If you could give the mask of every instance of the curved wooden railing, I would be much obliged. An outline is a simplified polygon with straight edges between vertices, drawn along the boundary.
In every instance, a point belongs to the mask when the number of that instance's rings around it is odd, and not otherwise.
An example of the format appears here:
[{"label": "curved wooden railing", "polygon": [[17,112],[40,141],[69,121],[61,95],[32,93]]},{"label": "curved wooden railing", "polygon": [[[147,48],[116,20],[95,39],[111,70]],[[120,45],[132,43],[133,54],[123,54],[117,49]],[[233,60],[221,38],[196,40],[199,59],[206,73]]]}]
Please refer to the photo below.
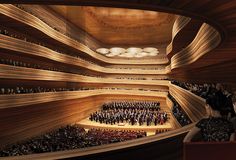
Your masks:
[{"label": "curved wooden railing", "polygon": [[56,81],[77,82],[91,83],[112,84],[124,84],[141,85],[145,85],[164,86],[168,86],[169,82],[170,81],[164,80],[135,80],[123,79],[107,78],[93,77],[75,74],[60,72],[59,72],[44,70],[30,68],[13,66],[2,64],[0,64],[0,77],[2,77],[10,79],[14,79],[35,80]]},{"label": "curved wooden railing", "polygon": [[154,74],[152,75],[159,74],[165,74],[167,73],[165,69],[155,70],[151,70],[145,69],[147,70],[139,69],[123,69],[109,68],[105,67],[92,63],[86,61],[78,58],[63,54],[61,54],[46,47],[35,44],[18,39],[3,35],[0,34],[0,47],[6,49],[18,52],[19,54],[22,53],[32,56],[41,57],[49,59],[58,62],[66,64],[68,64],[80,67],[94,71],[102,73],[113,74],[140,74],[147,75]]},{"label": "curved wooden railing", "polygon": [[[128,98],[129,95],[136,96],[140,96],[145,99],[144,97],[167,98],[167,92],[142,91],[138,90],[116,90],[98,89],[100,90],[73,91],[46,93],[40,93],[28,94],[2,95],[0,97],[1,110],[13,115],[17,118],[21,113],[26,114],[25,110],[29,110],[29,113],[32,113],[32,120],[38,123],[37,125],[44,125],[41,127],[40,134],[50,129],[57,127],[62,124],[61,118],[65,124],[76,119],[78,120],[78,116],[80,115],[79,119],[86,117],[89,113],[97,108],[105,99],[101,98],[91,98],[94,97],[104,97],[106,98],[113,95],[117,98],[119,97],[123,99],[124,97]],[[155,144],[156,147],[161,145],[162,148],[168,144],[164,143],[169,139],[170,141],[174,140],[179,142],[178,146],[178,150],[175,147],[175,151],[181,152],[182,142],[184,135],[196,124],[193,123],[184,127],[153,136],[148,137],[125,142],[99,146],[88,148],[59,152],[35,154],[17,157],[17,159],[53,159],[66,158],[79,157],[81,158],[98,154],[106,155],[113,151],[121,150],[119,154],[128,151],[134,147],[141,147],[143,150],[145,145]],[[194,123],[205,115],[203,110],[204,106],[204,100],[201,98],[186,90],[172,84],[169,84],[170,94],[174,97]],[[38,133],[32,127],[33,122],[24,121],[24,128],[18,127],[13,133],[9,127],[17,124],[17,122],[7,125],[10,131],[0,133],[5,137],[3,142],[8,143],[21,138],[18,136],[24,137],[28,137],[32,134],[37,135]],[[61,100],[83,99],[83,98],[87,98],[79,104],[72,101],[70,105],[61,103]],[[47,112],[49,119],[44,119],[43,108],[49,108],[44,112]],[[166,99],[168,107],[171,107],[172,103],[170,100]],[[58,104],[49,103],[45,107],[45,104],[50,101],[58,101]],[[43,103],[42,107],[33,105],[39,103]],[[4,157],[4,159],[14,159],[15,157]],[[65,116],[69,118],[67,122]],[[26,106],[30,104],[30,108]],[[64,114],[61,114],[62,110]],[[53,116],[49,115],[53,113]],[[4,119],[3,124],[5,121],[5,117]],[[57,106],[59,104],[62,106]],[[34,112],[30,110],[35,110]]]},{"label": "curved wooden railing", "polygon": [[147,59],[139,60],[141,59],[136,60],[128,59],[119,59],[119,61],[117,61],[117,59],[108,58],[97,53],[93,51],[87,46],[86,46],[75,40],[57,31],[49,26],[44,22],[38,18],[18,8],[13,5],[5,4],[0,4],[0,13],[22,23],[23,23],[40,31],[55,40],[67,45],[68,46],[83,52],[103,62],[110,64],[164,64],[168,63],[168,59],[167,58],[156,61],[156,59]]},{"label": "curved wooden railing", "polygon": [[76,91],[72,91],[52,92],[37,93],[25,94],[18,94],[0,95],[0,109],[6,108],[10,108],[29,105],[44,103],[63,100],[70,100],[89,97],[103,95],[118,95],[116,96],[123,95],[141,96],[146,97],[157,97],[166,98],[167,96],[167,92],[161,92],[151,91],[149,90],[145,91],[133,89],[128,90],[126,89],[122,89],[116,90],[118,89],[107,89],[103,88],[105,89],[84,90]]},{"label": "curved wooden railing", "polygon": [[206,54],[215,48],[220,44],[221,40],[221,38],[220,33],[211,26],[205,23],[201,26],[201,27],[199,31],[193,41],[185,48],[179,52],[174,55],[171,59],[171,69],[173,69],[185,66],[190,64],[196,61],[204,55]]},{"label": "curved wooden railing", "polygon": [[175,99],[177,101],[188,116],[192,122],[196,122],[203,118],[205,115],[206,117],[205,104],[205,99],[202,98],[196,95],[191,92],[180,87],[172,84],[170,84],[169,87],[169,92]]},{"label": "curved wooden railing", "polygon": [[[155,156],[153,158],[160,156],[164,157],[170,154],[170,149],[173,152],[180,152],[181,156],[182,145],[182,141],[185,134],[196,124],[190,124],[190,125],[171,131],[170,131],[153,136],[122,142],[117,143],[98,146],[88,148],[71,150],[69,151],[63,151],[48,153],[35,154],[22,156],[17,156],[18,160],[25,159],[58,159],[75,158],[84,159],[82,158],[88,159],[92,155],[94,159],[103,157],[103,160],[107,156],[111,158],[111,153],[114,159],[127,159],[137,155],[140,149],[144,152],[145,148],[151,151],[153,153],[145,152],[141,155],[150,154]],[[4,157],[4,159],[9,160],[15,159],[16,157]],[[167,151],[169,152],[163,155],[163,151]],[[166,143],[166,141],[171,141],[174,143]],[[127,158],[126,156],[128,151],[129,155]],[[173,157],[178,156],[176,157],[180,156],[174,155]],[[117,151],[114,153],[111,151]],[[137,147],[139,148],[137,151]],[[173,148],[171,147],[176,146]]]},{"label": "curved wooden railing", "polygon": [[173,48],[173,43],[176,35],[191,21],[191,18],[183,16],[177,16],[177,17],[174,23],[172,31],[172,39],[169,45],[168,45],[166,49],[166,53],[167,55],[170,54]]},{"label": "curved wooden railing", "polygon": [[171,117],[172,117],[174,118],[170,119],[171,123],[173,126],[173,128],[178,129],[176,128],[181,128],[181,125],[178,121],[173,114],[172,109],[174,105],[172,101],[170,100],[168,96],[166,98],[166,103],[171,112],[170,111]]}]

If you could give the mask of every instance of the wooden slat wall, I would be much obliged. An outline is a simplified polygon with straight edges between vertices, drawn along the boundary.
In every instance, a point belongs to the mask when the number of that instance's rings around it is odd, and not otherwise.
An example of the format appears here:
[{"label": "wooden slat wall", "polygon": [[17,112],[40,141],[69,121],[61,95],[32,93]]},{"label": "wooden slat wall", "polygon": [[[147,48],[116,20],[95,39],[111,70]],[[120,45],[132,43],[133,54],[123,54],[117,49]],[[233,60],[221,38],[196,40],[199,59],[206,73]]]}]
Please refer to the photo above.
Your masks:
[{"label": "wooden slat wall", "polygon": [[166,53],[167,55],[171,54],[171,53],[173,50],[174,40],[177,35],[181,30],[185,28],[185,27],[191,20],[191,18],[182,16],[177,16],[177,17],[174,23],[172,31],[172,39],[170,43],[166,48]]},{"label": "wooden slat wall", "polygon": [[50,102],[62,100],[71,100],[80,98],[84,98],[99,95],[117,95],[117,96],[121,95],[125,95],[129,96],[130,95],[137,96],[150,97],[160,97],[165,98],[167,94],[167,92],[158,92],[150,91],[130,90],[124,90],[126,89],[120,90],[99,89],[95,89],[95,90],[74,91],[56,92],[41,93],[27,94],[21,94],[5,95],[1,95],[0,98],[0,109],[3,108],[11,108],[28,105],[32,105],[34,104]]},{"label": "wooden slat wall", "polygon": [[108,58],[97,53],[92,50],[87,46],[86,46],[75,40],[70,38],[59,32],[55,30],[42,21],[38,18],[16,7],[12,5],[8,5],[2,4],[0,6],[0,13],[21,23],[27,24],[27,25],[36,29],[42,32],[53,39],[67,45],[67,46],[87,54],[95,58],[100,61],[110,64],[164,64],[168,63],[168,59],[167,58],[161,59],[157,61],[154,59],[147,59],[139,60],[121,59],[120,58],[118,62],[116,59]]},{"label": "wooden slat wall", "polygon": [[37,45],[32,43],[26,42],[22,40],[6,36],[0,34],[0,44],[1,48],[2,48],[18,52],[19,55],[24,54],[28,56],[32,56],[36,58],[38,57],[41,58],[46,58],[55,62],[60,62],[60,63],[73,65],[78,67],[82,67],[89,70],[95,71],[100,73],[113,74],[134,74],[151,75],[166,74],[166,73],[165,69],[155,70],[148,70],[148,68],[145,68],[145,70],[141,69],[124,69],[108,68],[98,65],[89,62],[84,60],[72,57],[67,55],[61,54],[57,52],[43,46]]},{"label": "wooden slat wall", "polygon": [[181,128],[181,126],[177,119],[175,117],[172,112],[173,105],[174,105],[172,101],[167,97],[166,100],[167,107],[169,108],[171,116],[171,120],[170,118],[171,124],[172,124],[174,129]]},{"label": "wooden slat wall", "polygon": [[171,68],[172,70],[180,67],[183,67],[192,63],[196,61],[202,56],[205,54],[206,54],[218,46],[221,41],[221,37],[219,33],[219,32],[209,25],[205,23],[201,26],[201,27],[199,31],[193,41],[185,48],[179,52],[174,55],[171,59]]},{"label": "wooden slat wall", "polygon": [[108,101],[119,100],[152,100],[158,101],[160,98],[161,105],[165,105],[165,97],[159,97],[161,98],[150,96],[148,97],[144,95],[108,95],[100,95],[96,96],[89,96],[89,97],[72,100],[61,100],[61,101],[25,106],[9,108],[11,107],[0,109],[0,127],[0,146],[2,146],[32,137],[48,131],[63,125],[70,124],[88,117],[90,113],[98,109],[101,104]]},{"label": "wooden slat wall", "polygon": [[175,99],[180,105],[185,112],[191,120],[192,122],[196,122],[203,118],[206,114],[205,109],[205,100],[202,98],[192,93],[191,92],[184,89],[175,85],[171,84],[169,87],[169,92]]},{"label": "wooden slat wall", "polygon": [[0,74],[1,78],[15,79],[36,80],[58,81],[75,82],[95,83],[114,84],[119,84],[148,85],[166,86],[170,83],[169,82],[168,80],[136,80],[122,79],[106,78],[102,78],[86,76],[76,74],[72,74],[68,73],[51,71],[45,70],[36,69],[21,67],[12,66],[8,65],[0,64],[1,68],[0,69]]}]

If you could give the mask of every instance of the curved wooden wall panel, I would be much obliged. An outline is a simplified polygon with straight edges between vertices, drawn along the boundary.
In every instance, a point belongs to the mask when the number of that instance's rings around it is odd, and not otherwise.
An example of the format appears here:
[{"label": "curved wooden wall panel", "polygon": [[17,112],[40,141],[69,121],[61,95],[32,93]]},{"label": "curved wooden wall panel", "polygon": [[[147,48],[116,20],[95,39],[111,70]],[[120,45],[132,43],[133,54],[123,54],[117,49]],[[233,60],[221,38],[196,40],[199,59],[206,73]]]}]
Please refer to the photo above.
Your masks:
[{"label": "curved wooden wall panel", "polygon": [[161,85],[167,86],[170,82],[166,80],[134,80],[122,79],[106,78],[102,78],[92,77],[75,74],[74,74],[59,72],[44,70],[35,69],[29,68],[12,66],[8,65],[0,64],[0,76],[2,76],[2,78],[15,79],[35,80],[56,81],[76,82],[93,83],[114,84],[122,84],[151,85],[158,85],[163,86]]},{"label": "curved wooden wall panel", "polygon": [[191,120],[192,122],[196,122],[203,118],[206,114],[205,107],[205,100],[202,98],[182,88],[172,84],[170,84],[169,88],[169,92],[175,99],[180,105],[185,112]]},{"label": "curved wooden wall panel", "polygon": [[123,59],[119,59],[119,61],[117,61],[117,59],[108,58],[97,53],[93,51],[88,47],[84,45],[77,41],[70,38],[55,30],[42,21],[38,18],[16,7],[12,5],[4,4],[0,4],[0,13],[15,20],[37,29],[53,39],[56,40],[73,48],[83,52],[103,62],[110,64],[164,64],[168,63],[168,59],[167,58],[156,61],[156,59],[131,60]]},{"label": "curved wooden wall panel", "polygon": [[152,97],[157,97],[166,98],[167,92],[144,91],[136,90],[131,90],[121,89],[117,90],[105,89],[96,89],[94,90],[87,90],[75,91],[55,92],[36,93],[30,94],[21,94],[5,95],[1,95],[0,98],[0,109],[3,108],[10,108],[22,106],[30,105],[55,101],[66,100],[71,100],[76,99],[83,98],[100,95],[131,95],[135,96]]},{"label": "curved wooden wall panel", "polygon": [[171,69],[179,68],[192,63],[196,61],[202,56],[212,50],[218,46],[221,41],[221,37],[219,33],[212,27],[205,23],[201,26],[201,27],[198,33],[190,45],[189,45],[184,49],[176,54],[171,58]]},{"label": "curved wooden wall panel", "polygon": [[176,128],[181,128],[182,127],[178,121],[175,117],[172,112],[173,105],[174,105],[172,101],[167,97],[166,98],[166,103],[168,108],[169,108],[171,116],[172,119],[170,119],[171,123],[173,126],[173,128],[178,129]]},{"label": "curved wooden wall panel", "polygon": [[174,23],[172,31],[172,39],[170,43],[167,47],[166,49],[166,53],[167,55],[171,53],[173,48],[173,44],[175,37],[181,29],[182,30],[191,20],[191,18],[182,16],[177,16],[177,17]]},{"label": "curved wooden wall panel", "polygon": [[[98,146],[88,148],[71,150],[69,151],[63,151],[47,153],[35,154],[23,156],[18,156],[17,158],[18,160],[33,159],[41,160],[50,159],[79,159],[83,160],[92,159],[101,159],[106,160],[110,159],[121,160],[137,159],[137,156],[143,159],[147,158],[147,157],[153,160],[158,156],[161,160],[172,159],[179,159],[181,156],[181,152],[183,147],[182,144],[183,139],[186,134],[195,124],[192,124],[185,127],[171,131],[170,131],[156,135],[143,138],[116,143]],[[7,160],[12,160],[17,157],[3,157]],[[173,143],[166,143],[167,141],[170,142],[170,141]]]},{"label": "curved wooden wall panel", "polygon": [[[160,99],[161,105],[163,105],[166,94],[155,95],[142,93],[141,92],[131,95],[127,93],[129,92],[123,93],[116,92],[111,95],[111,91],[107,91],[106,94],[91,94],[88,96],[77,96],[77,99],[73,100],[66,100],[61,97],[61,101],[39,104],[35,104],[27,106],[15,107],[10,107],[11,103],[8,107],[0,109],[0,124],[1,128],[0,137],[0,146],[6,145],[36,135],[63,125],[74,123],[78,121],[88,117],[90,113],[98,109],[99,105],[100,107],[102,103],[112,100],[139,100],[143,99],[148,100],[156,100]],[[20,96],[22,100],[21,101],[32,99],[36,99],[43,98],[49,94],[45,94],[45,96],[38,97],[30,95],[26,95]],[[75,96],[84,93],[77,93],[79,92],[73,94]],[[62,95],[65,96],[65,94]],[[14,99],[11,100],[14,101]]]},{"label": "curved wooden wall panel", "polygon": [[154,74],[152,75],[159,74],[166,74],[166,70],[164,69],[156,70],[152,70],[144,69],[146,70],[140,69],[122,69],[108,68],[91,63],[81,59],[72,57],[64,54],[61,54],[46,47],[31,43],[21,40],[7,36],[1,35],[0,33],[0,47],[6,49],[14,51],[21,53],[24,53],[28,55],[32,55],[37,57],[41,57],[45,58],[62,63],[69,64],[76,66],[83,67],[83,68],[102,73],[113,74],[138,74],[147,75]]}]

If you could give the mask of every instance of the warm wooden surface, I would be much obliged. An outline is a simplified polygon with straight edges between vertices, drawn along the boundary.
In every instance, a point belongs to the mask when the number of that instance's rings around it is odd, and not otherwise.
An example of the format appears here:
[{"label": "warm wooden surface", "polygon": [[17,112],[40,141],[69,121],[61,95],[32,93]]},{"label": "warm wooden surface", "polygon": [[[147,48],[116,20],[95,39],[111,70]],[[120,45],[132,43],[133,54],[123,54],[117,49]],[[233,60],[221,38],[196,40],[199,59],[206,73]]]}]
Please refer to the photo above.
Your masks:
[{"label": "warm wooden surface", "polygon": [[[185,1],[176,0],[160,1],[153,0],[149,1],[138,1],[134,0],[128,1],[114,1],[110,0],[98,1],[90,0],[92,1],[77,1],[73,0],[63,1],[42,1],[38,2],[34,1],[29,1],[21,0],[21,2],[26,3],[51,4],[58,4],[81,5],[110,6],[111,7],[123,7],[152,10],[162,11],[169,12],[186,16],[192,18],[196,19],[201,20],[211,25],[217,29],[221,35],[223,41],[222,45],[207,54],[203,56],[198,60],[187,67],[172,71],[174,75],[172,76],[175,78],[180,78],[186,80],[193,80],[197,81],[195,77],[191,78],[193,73],[198,73],[198,70],[205,70],[205,68],[210,67],[207,73],[202,71],[198,74],[194,74],[198,78],[202,80],[200,81],[208,80],[216,82],[224,79],[224,82],[235,80],[235,71],[230,68],[236,66],[229,61],[235,61],[235,45],[236,41],[235,36],[236,35],[235,28],[235,24],[236,0],[229,0],[223,1],[219,0],[199,1],[195,0]],[[230,63],[233,65],[222,67],[220,72],[217,67],[223,63]]]},{"label": "warm wooden surface", "polygon": [[201,27],[193,41],[185,48],[180,51],[173,56],[172,55],[171,62],[171,68],[172,70],[180,67],[186,67],[186,65],[191,65],[189,64],[193,63],[199,59],[205,54],[206,54],[214,49],[218,46],[221,41],[221,37],[218,31],[216,30],[212,27],[205,23],[201,25]]},{"label": "warm wooden surface", "polygon": [[36,69],[21,67],[12,66],[8,65],[0,64],[1,68],[0,69],[0,75],[5,78],[12,79],[36,80],[38,80],[57,81],[76,82],[92,83],[113,84],[123,84],[144,85],[149,85],[166,86],[169,84],[169,80],[137,80],[123,79],[105,78],[93,77],[80,75],[78,74],[72,74],[68,73],[51,71],[45,70]]},{"label": "warm wooden surface", "polygon": [[145,125],[140,126],[138,125],[131,125],[127,123],[121,126],[121,125],[100,124],[99,122],[92,122],[87,118],[77,122],[76,124],[77,124],[82,127],[87,129],[94,128],[107,129],[122,130],[126,130],[131,131],[129,130],[136,131],[140,131],[151,132],[156,133],[156,131],[163,132],[165,132],[173,129],[172,124],[170,122],[166,122],[162,125],[156,125],[158,126],[153,125],[149,126]]},{"label": "warm wooden surface", "polygon": [[172,101],[167,97],[166,96],[166,101],[167,107],[168,107],[170,111],[169,114],[170,114],[172,118],[170,120],[171,125],[172,123],[173,129],[177,129],[182,127],[178,121],[173,114],[172,109],[173,109],[173,105],[174,105]]},{"label": "warm wooden surface", "polygon": [[[183,148],[179,146],[182,144],[181,142],[184,136],[195,124],[192,124],[185,127],[175,130],[163,133],[153,136],[146,137],[144,138],[127,141],[124,142],[111,144],[93,147],[83,149],[79,149],[68,151],[55,152],[49,153],[35,154],[24,156],[20,156],[16,158],[19,159],[36,159],[40,160],[51,159],[62,159],[75,157],[79,158],[83,158],[83,156],[89,156],[89,155],[102,153],[102,155],[95,157],[97,158],[102,159],[110,159],[105,157],[108,156],[108,152],[121,150],[121,151],[117,153],[117,152],[110,155],[110,158],[117,159],[123,159],[128,160],[130,156],[131,152],[133,158],[137,158],[137,154],[143,151],[144,148],[152,149],[155,146],[159,146],[158,149],[154,149],[151,153],[148,154],[155,156],[149,156],[144,154],[145,157],[151,157],[152,160],[156,159],[156,157],[160,157],[161,160],[164,156],[170,158],[173,152],[180,152],[181,148]],[[139,145],[140,147],[136,152],[130,151],[128,153],[124,151],[126,151],[134,147],[138,147]],[[3,159],[10,160],[15,159],[15,157],[8,157]],[[178,141],[180,142],[176,145],[180,147],[176,147],[172,148],[170,147],[177,144],[174,143]],[[176,156],[175,154],[175,159],[181,159],[181,155]],[[172,143],[166,143],[167,140],[172,141]],[[122,155],[126,157],[115,157],[119,155]],[[181,138],[177,136],[184,134]],[[153,143],[157,143],[158,144],[152,146]],[[157,154],[156,156],[156,153],[160,153],[160,152],[164,154]],[[170,148],[172,152],[170,154]],[[143,155],[143,153],[140,154]],[[84,158],[87,159],[89,158]]]},{"label": "warm wooden surface", "polygon": [[[141,45],[145,44],[146,45],[150,44],[155,46],[156,44],[165,43],[165,44],[171,40],[171,36],[172,26],[175,19],[175,15],[170,14],[161,12],[157,12],[140,10],[133,10],[129,9],[97,7],[77,6],[49,6],[54,10],[69,21],[81,28],[98,40],[105,44],[118,45]],[[152,36],[156,34],[158,36]],[[165,34],[161,33],[165,32]]]},{"label": "warm wooden surface", "polygon": [[136,90],[127,90],[123,89],[119,90],[101,89],[89,90],[75,91],[55,92],[36,93],[32,94],[21,94],[5,95],[1,95],[0,98],[0,108],[11,108],[28,105],[32,105],[34,104],[50,102],[64,100],[71,100],[80,98],[84,98],[99,95],[104,96],[115,95],[119,96],[120,95],[125,95],[130,96],[128,95],[138,96],[142,96],[147,98],[150,97],[159,97],[166,98],[167,92],[144,91]]},{"label": "warm wooden surface", "polygon": [[[59,62],[63,64],[68,64],[72,65],[76,67],[81,67],[85,69],[105,74],[132,74],[153,75],[157,75],[166,74],[167,73],[165,69],[155,70],[148,70],[148,68],[143,69],[139,68],[129,69],[123,69],[109,68],[92,63],[89,62],[85,60],[79,59],[74,57],[59,53],[43,46],[37,45],[32,43],[26,42],[22,40],[6,36],[0,34],[0,42],[1,48],[3,48],[12,51],[17,52],[18,55],[24,54],[28,56],[32,56],[35,58],[45,58],[49,60],[51,60],[55,62]],[[152,67],[155,68],[155,66]]]},{"label": "warm wooden surface", "polygon": [[[82,52],[96,59],[105,63],[114,64],[163,64],[168,63],[168,59],[167,58],[163,59],[160,59],[157,61],[153,59],[141,59],[136,60],[134,59],[119,59],[119,61],[115,60],[117,59],[108,58],[102,55],[95,52],[88,47],[81,43],[55,30],[42,21],[38,18],[16,7],[12,5],[5,5],[1,4],[0,7],[0,12],[1,14],[17,21],[19,21],[16,23],[23,23],[29,27],[29,28],[37,30],[37,32],[41,32],[39,36],[44,36],[45,40],[50,41],[54,40],[60,42],[60,45],[66,45],[67,47],[72,49],[78,52]],[[26,18],[21,18],[24,17]]]},{"label": "warm wooden surface", "polygon": [[172,39],[171,43],[167,46],[166,51],[167,57],[170,58],[175,54],[182,50],[184,48],[188,46],[192,41],[194,39],[200,28],[203,23],[201,20],[199,20],[192,18],[182,16],[178,16],[173,26],[172,35]]},{"label": "warm wooden surface", "polygon": [[[0,137],[0,146],[1,146],[35,136],[53,129],[63,125],[74,123],[79,121],[88,117],[90,113],[98,109],[99,106],[105,102],[113,100],[149,100],[162,101],[166,98],[166,94],[153,95],[141,94],[133,94],[131,95],[127,92],[122,94],[116,93],[112,94],[108,94],[112,92],[109,92],[105,94],[96,94],[88,96],[79,96],[83,93],[77,93],[78,96],[73,100],[71,99],[68,100],[61,97],[60,101],[51,102],[47,103],[40,103],[42,104],[35,103],[31,105],[26,106],[26,104],[19,107],[11,107],[6,105],[5,107],[0,109],[0,124],[1,128]],[[26,97],[21,97],[21,101],[30,102],[27,98],[28,97],[37,100],[39,102],[44,100],[39,97],[29,95]],[[69,96],[71,95],[64,94],[63,97]],[[14,103],[14,99],[10,100]],[[46,97],[43,98],[46,99]]]},{"label": "warm wooden surface", "polygon": [[175,85],[171,84],[169,87],[169,92],[175,99],[177,101],[188,116],[192,122],[196,122],[203,118],[206,114],[205,109],[205,100],[202,98],[192,93],[191,92],[184,89]]}]

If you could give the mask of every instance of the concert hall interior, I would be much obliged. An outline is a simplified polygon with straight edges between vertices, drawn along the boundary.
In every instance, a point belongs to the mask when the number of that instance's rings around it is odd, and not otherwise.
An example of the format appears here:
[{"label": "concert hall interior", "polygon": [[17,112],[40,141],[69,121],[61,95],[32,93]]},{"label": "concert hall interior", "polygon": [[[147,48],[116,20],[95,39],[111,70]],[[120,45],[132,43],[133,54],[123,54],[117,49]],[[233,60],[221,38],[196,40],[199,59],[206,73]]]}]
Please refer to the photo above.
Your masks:
[{"label": "concert hall interior", "polygon": [[181,0],[56,0],[1,0],[0,11],[0,160],[52,159],[113,160],[183,160],[229,160],[236,159],[235,153],[236,145],[236,80],[236,0]]}]

